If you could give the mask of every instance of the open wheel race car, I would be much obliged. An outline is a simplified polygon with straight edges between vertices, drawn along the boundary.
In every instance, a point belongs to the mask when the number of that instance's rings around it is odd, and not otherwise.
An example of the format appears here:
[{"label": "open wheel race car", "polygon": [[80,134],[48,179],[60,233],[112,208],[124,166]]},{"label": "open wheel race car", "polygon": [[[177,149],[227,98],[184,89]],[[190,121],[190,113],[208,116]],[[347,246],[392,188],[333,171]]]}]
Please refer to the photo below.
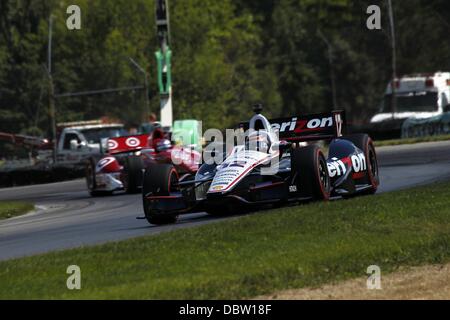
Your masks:
[{"label": "open wheel race car", "polygon": [[[150,224],[166,224],[176,222],[178,215],[205,211],[213,215],[233,213],[233,208],[256,208],[268,205],[280,205],[311,200],[327,200],[335,196],[348,197],[375,193],[379,185],[377,155],[372,141],[368,135],[362,134],[343,136],[344,116],[343,112],[296,117],[269,121],[257,109],[257,114],[247,123],[240,124],[245,133],[245,145],[236,145],[221,164],[203,164],[195,174],[180,175],[172,164],[153,164],[146,169],[143,182],[143,204],[146,218]],[[305,142],[324,140],[330,141],[329,150],[327,159],[318,146]],[[269,174],[262,172],[270,170],[275,162],[277,169]]]},{"label": "open wheel race car", "polygon": [[107,143],[108,149],[108,154],[98,159],[93,157],[89,159],[86,164],[86,180],[88,189],[91,196],[100,196],[111,195],[114,191],[123,190],[127,193],[131,194],[141,192],[143,174],[144,168],[154,163],[165,164],[180,163],[176,167],[178,173],[188,173],[192,175],[198,170],[201,157],[200,153],[187,147],[174,145],[168,138],[166,133],[160,128],[156,128],[149,134],[143,134],[139,135],[110,138]]}]

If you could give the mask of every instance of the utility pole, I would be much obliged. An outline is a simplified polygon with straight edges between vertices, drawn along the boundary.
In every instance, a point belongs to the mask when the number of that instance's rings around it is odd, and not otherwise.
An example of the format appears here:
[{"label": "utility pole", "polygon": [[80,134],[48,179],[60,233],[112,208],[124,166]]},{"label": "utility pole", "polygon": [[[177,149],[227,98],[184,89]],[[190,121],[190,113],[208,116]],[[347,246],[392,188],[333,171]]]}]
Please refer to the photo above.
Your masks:
[{"label": "utility pole", "polygon": [[133,58],[129,57],[130,62],[137,68],[137,70],[141,72],[144,76],[144,91],[145,97],[146,111],[145,113],[148,120],[150,113],[150,109],[149,90],[149,82],[148,75],[144,68],[139,65]]},{"label": "utility pole", "polygon": [[328,55],[330,68],[330,72],[331,88],[332,92],[333,108],[336,109],[337,107],[337,94],[335,78],[334,67],[334,54],[333,47],[326,37],[323,34],[319,28],[318,33],[319,37],[322,39],[327,46],[328,50]]},{"label": "utility pole", "polygon": [[160,120],[162,127],[171,128],[173,123],[172,92],[171,65],[171,59],[172,53],[170,49],[170,32],[169,13],[168,0],[157,0],[155,9],[156,13],[156,19],[157,33],[160,49],[155,54],[157,60],[158,78],[158,84],[160,96],[160,107],[161,113]]},{"label": "utility pole", "polygon": [[397,110],[396,84],[397,74],[397,63],[396,48],[395,25],[393,9],[392,4],[392,0],[388,0],[388,8],[390,24],[391,35],[392,57],[392,78],[391,83],[392,83],[391,87],[392,93],[392,117],[393,119]]},{"label": "utility pole", "polygon": [[53,23],[53,17],[51,14],[49,18],[48,39],[48,59],[47,63],[48,83],[49,112],[49,114],[51,129],[53,145],[53,161],[55,165],[57,161],[57,142],[56,123],[55,100],[55,96],[53,79],[52,74],[52,45]]}]

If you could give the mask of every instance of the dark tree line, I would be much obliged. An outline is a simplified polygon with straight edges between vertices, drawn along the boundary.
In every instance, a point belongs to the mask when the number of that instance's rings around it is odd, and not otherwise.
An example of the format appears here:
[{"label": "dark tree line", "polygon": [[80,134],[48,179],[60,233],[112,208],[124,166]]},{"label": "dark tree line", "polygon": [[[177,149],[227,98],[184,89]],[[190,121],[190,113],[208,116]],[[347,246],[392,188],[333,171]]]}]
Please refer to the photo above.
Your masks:
[{"label": "dark tree line", "polygon": [[[345,109],[352,123],[362,123],[375,112],[391,73],[391,52],[386,1],[326,0],[319,1],[309,0],[170,0],[172,31],[174,108],[176,118],[195,118],[205,121],[205,126],[222,128],[233,125],[250,115],[250,104],[263,101],[270,116],[326,111],[335,108]],[[157,46],[154,18],[154,2],[150,0],[2,0],[0,4],[0,131],[48,135],[48,83],[45,70],[47,50],[48,16],[54,15],[53,76],[57,93],[141,85],[144,77],[128,62],[130,56],[146,68],[151,76],[151,104],[153,113],[159,111],[154,54]],[[450,2],[445,0],[393,0],[396,23],[399,74],[450,70]],[[143,92],[137,91],[105,95],[58,99],[56,103],[58,121],[87,120],[107,115],[129,123],[140,123],[146,113]],[[70,31],[66,28],[66,7],[71,4],[80,5],[82,14],[82,30]],[[373,3],[379,5],[382,11],[382,30],[369,31],[366,27],[366,8]],[[335,80],[336,103],[334,107],[331,85],[333,75]],[[333,52],[330,64],[329,48]]]}]

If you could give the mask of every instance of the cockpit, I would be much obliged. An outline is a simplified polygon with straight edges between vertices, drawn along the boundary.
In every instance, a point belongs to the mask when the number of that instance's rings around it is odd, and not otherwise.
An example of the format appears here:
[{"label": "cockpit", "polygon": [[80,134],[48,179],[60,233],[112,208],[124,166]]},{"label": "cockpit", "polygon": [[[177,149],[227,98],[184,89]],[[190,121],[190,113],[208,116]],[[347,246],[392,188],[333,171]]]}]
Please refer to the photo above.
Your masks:
[{"label": "cockpit", "polygon": [[273,145],[278,143],[278,137],[275,133],[266,117],[258,113],[251,119],[249,125],[249,129],[245,135],[245,150],[251,150],[266,153],[270,153]]},{"label": "cockpit", "polygon": [[254,131],[249,133],[245,140],[245,149],[247,150],[256,151],[264,153],[269,153],[269,152],[271,145],[271,141],[270,136],[266,131],[260,130],[258,131]]}]

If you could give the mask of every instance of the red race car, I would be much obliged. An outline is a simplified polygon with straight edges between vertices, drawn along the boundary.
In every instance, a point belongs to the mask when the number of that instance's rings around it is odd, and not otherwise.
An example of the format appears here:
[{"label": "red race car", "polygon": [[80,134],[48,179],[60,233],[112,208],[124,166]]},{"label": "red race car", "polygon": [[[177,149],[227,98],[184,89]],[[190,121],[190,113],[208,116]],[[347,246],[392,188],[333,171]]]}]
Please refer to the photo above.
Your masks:
[{"label": "red race car", "polygon": [[92,196],[111,195],[114,191],[123,190],[130,194],[137,193],[141,190],[144,170],[151,164],[159,163],[162,164],[173,164],[179,174],[190,174],[194,173],[198,170],[202,155],[198,152],[189,148],[174,145],[169,139],[167,134],[160,128],[156,128],[149,134],[135,135],[109,139],[107,144],[108,148],[108,154],[100,159],[91,158],[87,161],[86,168],[86,179],[89,192]]}]

